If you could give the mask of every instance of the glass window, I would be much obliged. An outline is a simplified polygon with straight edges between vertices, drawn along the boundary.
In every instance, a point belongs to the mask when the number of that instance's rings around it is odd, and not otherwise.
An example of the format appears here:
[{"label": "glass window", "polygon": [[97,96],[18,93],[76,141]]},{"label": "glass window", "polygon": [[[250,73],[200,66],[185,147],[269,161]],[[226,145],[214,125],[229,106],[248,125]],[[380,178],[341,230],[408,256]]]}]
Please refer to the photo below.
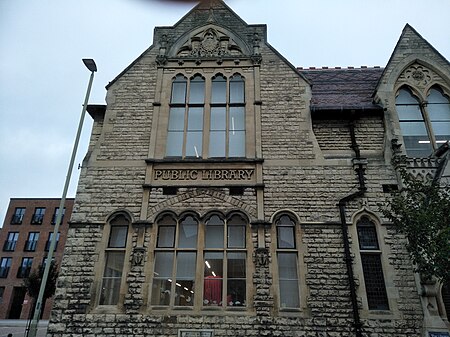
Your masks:
[{"label": "glass window", "polygon": [[11,220],[11,224],[21,224],[23,220],[25,213],[25,208],[23,207],[16,207],[15,210]]},{"label": "glass window", "polygon": [[[49,251],[50,249],[51,242],[53,238],[54,233],[52,232],[50,232],[48,238],[47,243],[46,241],[45,251]],[[58,246],[60,235],[60,233],[58,232],[56,237],[55,248],[54,246],[54,251],[56,251]]]},{"label": "glass window", "polygon": [[189,82],[189,98],[186,102],[186,93],[188,82],[186,78],[178,74],[172,84],[172,95],[169,117],[166,151],[166,156],[181,157],[202,157],[203,128],[204,110],[205,80],[199,75],[195,75]]},{"label": "glass window", "polygon": [[[247,223],[242,216],[235,214],[227,220],[220,215],[215,214],[208,217],[204,223],[200,223],[196,217],[189,215],[176,220],[176,226],[171,226],[171,231],[167,230],[168,225],[167,216],[158,221],[158,237],[155,250],[155,261],[152,287],[151,304],[157,306],[194,306],[194,295],[199,294],[202,306],[213,306],[217,307],[246,306],[246,290],[247,284],[245,230]],[[198,243],[198,236],[203,230],[204,246],[200,247]],[[175,246],[168,244],[167,236],[176,237]],[[197,275],[196,270],[199,265],[203,265],[203,275]],[[198,254],[199,250],[203,250],[203,254]],[[160,233],[171,233],[166,236]]]},{"label": "glass window", "polygon": [[5,278],[7,277],[11,266],[12,260],[12,258],[8,257],[3,257],[5,258],[1,258],[0,265],[0,278]]},{"label": "glass window", "polygon": [[22,260],[21,266],[19,267],[17,275],[18,278],[27,278],[29,275],[31,270],[33,259],[34,258],[28,257],[23,257]]},{"label": "glass window", "polygon": [[19,233],[17,232],[9,232],[6,240],[3,247],[3,251],[14,251],[16,247],[19,235]]},{"label": "glass window", "polygon": [[45,208],[40,207],[36,207],[31,222],[33,224],[42,224],[44,218],[45,212]]},{"label": "glass window", "polygon": [[123,271],[124,267],[128,233],[129,222],[125,216],[120,214],[110,221],[109,226],[109,231],[108,246],[105,252],[105,266],[103,272],[102,283],[100,293],[99,305],[118,305],[120,298],[120,290],[122,283]]},{"label": "glass window", "polygon": [[450,140],[450,102],[448,98],[442,94],[440,90],[432,88],[428,97],[428,101],[427,110],[429,114],[430,120],[434,133],[436,140],[437,146],[446,142]]},{"label": "glass window", "polygon": [[[182,75],[177,75],[172,82],[172,91],[168,121],[166,145],[166,157],[183,157],[202,158],[206,156],[215,158],[238,157],[245,157],[246,122],[245,109],[245,83],[243,77],[237,74],[228,79],[221,74],[206,79],[198,74],[189,79]],[[205,105],[206,86],[210,87],[211,95],[208,106]],[[209,130],[204,129],[205,124],[209,122]],[[205,137],[209,145],[204,148]]]},{"label": "glass window", "polygon": [[280,308],[300,308],[300,295],[298,269],[298,252],[296,248],[296,234],[295,222],[287,215],[281,215],[276,222],[277,250],[278,277],[279,285],[279,302]]},{"label": "glass window", "polygon": [[429,92],[426,103],[421,104],[408,88],[403,88],[399,90],[396,100],[396,107],[398,115],[405,148],[408,156],[413,157],[427,157],[442,144],[450,140],[450,102],[447,96],[443,94],[439,87],[433,87]]},{"label": "glass window", "polygon": [[369,310],[389,310],[389,307],[382,266],[381,257],[381,252],[379,248],[375,223],[366,216],[363,216],[357,223],[357,229],[361,260]]},{"label": "glass window", "polygon": [[26,241],[24,249],[26,251],[35,251],[36,249],[37,243],[39,239],[39,232],[29,232],[28,235],[27,241]]},{"label": "glass window", "polygon": [[[56,207],[54,211],[54,213],[52,217],[52,223],[53,225],[56,224],[57,217],[59,213],[59,207]],[[63,222],[64,217],[66,210],[65,206],[63,209],[61,220],[61,223],[60,224],[64,223]]]}]

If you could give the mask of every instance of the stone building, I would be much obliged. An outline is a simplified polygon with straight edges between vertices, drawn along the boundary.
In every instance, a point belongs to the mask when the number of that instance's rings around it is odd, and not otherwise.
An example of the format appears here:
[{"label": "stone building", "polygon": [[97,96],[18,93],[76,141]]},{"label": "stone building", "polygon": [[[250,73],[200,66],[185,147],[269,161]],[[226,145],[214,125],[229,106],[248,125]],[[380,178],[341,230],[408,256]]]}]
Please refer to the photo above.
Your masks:
[{"label": "stone building", "polygon": [[405,240],[380,214],[379,205],[399,184],[398,167],[403,166],[422,178],[445,177],[446,142],[450,137],[450,63],[408,24],[404,29],[386,68],[297,69],[267,42],[266,25],[248,25],[220,0],[199,4],[172,27],[156,27],[153,44],[107,86],[106,106],[90,105],[88,110],[94,121],[90,144],[82,169],[57,294],[48,333],[52,337],[87,336],[167,337],[186,336],[373,336],[394,337],[409,336],[447,336],[446,287],[423,290],[405,249]]},{"label": "stone building", "polygon": [[[24,281],[32,271],[36,270],[46,261],[54,230],[55,221],[58,213],[61,199],[53,198],[11,198],[0,233],[0,246],[2,250],[0,254],[0,320],[7,319],[29,319],[32,313],[33,305],[33,299],[28,295],[24,285]],[[74,202],[74,198],[67,198],[65,204],[63,216],[58,232],[55,251],[53,256],[58,266],[60,266],[68,229],[68,220],[70,219]],[[51,298],[46,301],[42,314],[43,319],[49,319],[53,298]]]}]

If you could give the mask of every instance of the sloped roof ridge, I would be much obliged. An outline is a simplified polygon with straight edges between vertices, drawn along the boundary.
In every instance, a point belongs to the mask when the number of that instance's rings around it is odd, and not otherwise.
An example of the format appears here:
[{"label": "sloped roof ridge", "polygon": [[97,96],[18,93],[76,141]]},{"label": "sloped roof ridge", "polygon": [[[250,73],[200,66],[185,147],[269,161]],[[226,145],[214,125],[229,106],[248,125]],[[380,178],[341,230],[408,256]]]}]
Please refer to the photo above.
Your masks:
[{"label": "sloped roof ridge", "polygon": [[360,67],[350,66],[345,67],[337,66],[331,67],[325,66],[317,67],[313,66],[307,67],[297,67],[297,69],[301,71],[312,70],[349,70],[368,69],[381,69],[385,68],[377,65],[374,66],[358,66]]}]

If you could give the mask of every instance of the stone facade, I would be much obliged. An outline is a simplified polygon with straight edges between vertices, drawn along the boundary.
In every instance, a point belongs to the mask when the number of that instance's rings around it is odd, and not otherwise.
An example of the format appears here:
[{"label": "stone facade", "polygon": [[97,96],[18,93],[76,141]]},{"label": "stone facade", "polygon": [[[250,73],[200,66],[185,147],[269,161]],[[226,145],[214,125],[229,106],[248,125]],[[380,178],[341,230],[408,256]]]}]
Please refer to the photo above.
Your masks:
[{"label": "stone facade", "polygon": [[[304,70],[295,68],[267,43],[265,25],[247,25],[220,0],[200,3],[173,27],[155,28],[153,45],[108,85],[107,106],[89,106],[94,123],[89,149],[83,164],[54,307],[47,335],[54,337],[95,337],[258,336],[324,337],[353,336],[423,336],[426,313],[417,278],[405,248],[405,239],[380,215],[379,206],[385,199],[387,188],[400,183],[397,172],[399,165],[434,175],[441,159],[409,160],[400,144],[402,138],[395,106],[395,94],[401,83],[410,81],[411,67],[425,67],[431,84],[439,84],[448,96],[450,92],[450,67],[447,61],[410,27],[406,27],[386,68]],[[224,256],[244,256],[244,300],[210,306],[201,293],[206,286],[206,257],[208,253]],[[215,106],[231,111],[235,106],[245,110],[244,157],[208,157],[208,149],[215,145],[208,138],[214,131],[209,123]],[[203,141],[195,146],[196,156],[166,157],[173,110],[203,108]],[[168,303],[159,298],[160,254],[173,254],[178,257],[187,252],[196,256],[191,296],[183,306],[172,292],[179,288],[167,283]],[[368,298],[372,285],[369,271],[363,269],[364,253],[358,235],[361,218],[373,223],[377,242],[376,256],[382,269],[378,270],[386,297],[381,307],[375,309]],[[231,228],[233,219],[244,219],[246,223],[241,244],[209,250],[207,227],[214,217]],[[245,103],[216,103],[210,100],[215,78],[222,76],[229,83],[237,75],[245,80]],[[174,102],[175,78],[179,74],[190,87],[196,78],[205,83],[205,102],[190,105]],[[187,220],[198,224],[198,247],[189,249],[160,242],[167,231],[179,231]],[[113,230],[125,227],[128,234],[120,246],[113,243]],[[234,134],[234,119],[230,118],[225,131],[230,139]],[[109,260],[112,255],[124,257],[120,269]],[[182,130],[185,150],[190,127],[188,123]],[[287,256],[295,256],[295,264],[284,268]],[[181,274],[175,263],[170,273]],[[446,331],[443,322],[437,331]],[[110,280],[117,286],[108,289]],[[226,268],[232,269],[231,257]],[[230,240],[230,231],[223,240]],[[230,290],[220,283],[224,292]],[[442,310],[436,315],[446,317]]]}]

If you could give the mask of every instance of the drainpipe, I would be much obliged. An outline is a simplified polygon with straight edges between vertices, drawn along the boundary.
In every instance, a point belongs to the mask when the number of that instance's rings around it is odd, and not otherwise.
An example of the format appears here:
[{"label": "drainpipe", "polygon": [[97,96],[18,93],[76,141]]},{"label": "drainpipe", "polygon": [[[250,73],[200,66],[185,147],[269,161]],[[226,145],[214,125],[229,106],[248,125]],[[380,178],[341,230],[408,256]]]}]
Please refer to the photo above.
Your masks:
[{"label": "drainpipe", "polygon": [[357,296],[352,261],[349,238],[348,237],[348,230],[345,213],[347,203],[356,199],[357,198],[362,197],[367,189],[365,184],[364,175],[364,167],[367,163],[366,159],[361,158],[359,147],[356,141],[354,119],[352,119],[349,125],[351,140],[351,147],[355,153],[355,157],[352,161],[357,175],[359,185],[358,187],[358,191],[351,194],[339,200],[338,206],[339,208],[345,255],[344,259],[346,263],[348,279],[349,280],[350,294],[352,306],[354,323],[354,331],[356,337],[362,337],[362,324],[360,319],[360,315],[358,307]]}]

